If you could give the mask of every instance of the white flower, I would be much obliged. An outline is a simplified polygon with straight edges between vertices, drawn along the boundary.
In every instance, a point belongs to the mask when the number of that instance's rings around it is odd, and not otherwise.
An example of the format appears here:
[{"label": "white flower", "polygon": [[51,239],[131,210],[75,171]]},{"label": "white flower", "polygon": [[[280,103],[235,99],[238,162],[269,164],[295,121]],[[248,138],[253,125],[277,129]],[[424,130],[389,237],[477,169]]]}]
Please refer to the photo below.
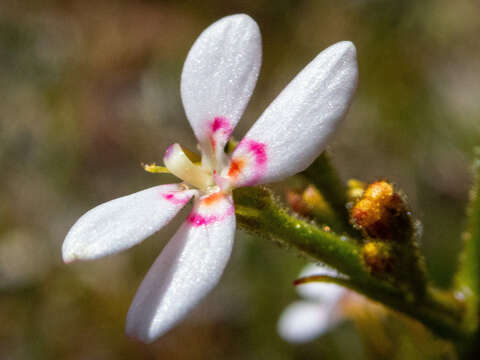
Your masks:
[{"label": "white flower", "polygon": [[224,152],[224,147],[246,107],[255,86],[261,63],[261,36],[257,24],[249,16],[241,14],[223,18],[208,27],[195,42],[184,64],[181,82],[181,96],[187,117],[198,140],[201,153],[201,164],[195,164],[178,144],[171,145],[165,153],[164,162],[169,171],[181,179],[183,184],[161,185],[110,201],[91,210],[81,217],[68,233],[63,245],[63,257],[65,262],[94,259],[129,248],[162,228],[194,196],[194,205],[191,214],[166,246],[142,282],[127,316],[126,333],[145,342],[151,342],[171,328],[187,314],[218,282],[231,254],[235,230],[235,216],[231,192],[233,188],[277,181],[297,173],[309,166],[325,147],[328,140],[346,112],[357,83],[356,50],[351,42],[340,42],[320,53],[283,91],[265,111],[252,127],[230,156]]},{"label": "white flower", "polygon": [[[348,318],[354,316],[357,311],[363,312],[372,310],[379,314],[379,307],[375,308],[366,298],[340,286],[332,283],[318,282],[311,282],[299,285],[296,288],[298,292],[304,299],[290,304],[283,312],[278,323],[278,332],[281,337],[287,341],[293,343],[302,343],[310,341],[318,337]],[[326,267],[321,267],[314,264],[309,264],[300,273],[299,277],[305,277],[315,275],[337,276],[336,272]]]}]

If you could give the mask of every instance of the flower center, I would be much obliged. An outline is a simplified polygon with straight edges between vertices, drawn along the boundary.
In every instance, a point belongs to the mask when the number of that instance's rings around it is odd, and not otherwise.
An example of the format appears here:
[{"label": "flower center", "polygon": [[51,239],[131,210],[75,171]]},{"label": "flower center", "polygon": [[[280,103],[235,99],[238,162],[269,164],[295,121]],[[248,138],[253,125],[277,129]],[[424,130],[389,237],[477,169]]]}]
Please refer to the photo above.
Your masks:
[{"label": "flower center", "polygon": [[196,155],[186,150],[183,149],[179,144],[175,143],[166,150],[163,160],[166,167],[170,172],[187,183],[201,190],[206,191],[211,187],[215,185],[214,176],[212,171],[206,169],[199,164],[201,163],[194,163],[191,158]]}]

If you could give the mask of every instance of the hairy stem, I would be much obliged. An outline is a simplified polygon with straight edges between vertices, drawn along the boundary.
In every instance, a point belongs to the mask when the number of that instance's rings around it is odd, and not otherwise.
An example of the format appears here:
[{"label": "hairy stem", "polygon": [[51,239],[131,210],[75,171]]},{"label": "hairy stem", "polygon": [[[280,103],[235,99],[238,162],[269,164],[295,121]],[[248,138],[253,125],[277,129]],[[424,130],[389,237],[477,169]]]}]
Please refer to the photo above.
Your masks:
[{"label": "hairy stem", "polygon": [[466,337],[461,327],[462,307],[452,296],[429,287],[424,296],[419,297],[405,289],[398,288],[386,281],[372,276],[365,266],[361,254],[360,248],[355,241],[345,236],[340,236],[330,231],[325,231],[291,214],[276,201],[270,191],[266,188],[256,187],[257,188],[237,189],[234,193],[238,224],[244,229],[259,236],[278,242],[287,247],[293,248],[313,259],[324,263],[334,268],[348,277],[341,285],[349,287],[358,292],[393,309],[406,314],[421,322],[439,336],[452,340],[457,340]]}]

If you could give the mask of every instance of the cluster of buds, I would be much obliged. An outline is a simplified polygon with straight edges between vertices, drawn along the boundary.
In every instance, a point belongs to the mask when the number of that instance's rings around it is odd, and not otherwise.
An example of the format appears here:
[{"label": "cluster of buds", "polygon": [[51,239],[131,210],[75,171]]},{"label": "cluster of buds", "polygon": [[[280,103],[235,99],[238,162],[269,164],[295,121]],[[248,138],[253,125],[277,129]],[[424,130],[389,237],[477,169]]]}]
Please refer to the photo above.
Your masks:
[{"label": "cluster of buds", "polygon": [[376,181],[368,186],[363,193],[362,197],[357,202],[352,209],[351,215],[353,224],[369,238],[387,240],[397,239],[400,233],[404,232],[405,227],[410,221],[405,203],[401,196],[396,192],[391,184],[385,181]]},{"label": "cluster of buds", "polygon": [[[364,234],[365,242],[362,248],[362,256],[365,263],[372,273],[382,276],[389,276],[400,271],[405,268],[409,268],[417,263],[416,245],[412,242],[413,228],[413,223],[405,201],[401,195],[395,191],[394,186],[383,180],[374,182],[366,187],[361,196],[357,197],[354,205],[351,210],[351,223]],[[393,276],[398,278],[399,273]]]}]

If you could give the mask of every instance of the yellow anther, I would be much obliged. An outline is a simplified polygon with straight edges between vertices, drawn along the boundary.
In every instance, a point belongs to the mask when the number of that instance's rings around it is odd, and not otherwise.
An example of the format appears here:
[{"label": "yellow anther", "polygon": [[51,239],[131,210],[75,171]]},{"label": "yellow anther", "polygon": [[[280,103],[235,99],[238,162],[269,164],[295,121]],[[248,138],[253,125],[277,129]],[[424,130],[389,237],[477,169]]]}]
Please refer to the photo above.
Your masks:
[{"label": "yellow anther", "polygon": [[237,146],[239,142],[232,138],[230,138],[226,145],[225,152],[228,154],[232,153],[235,149]]},{"label": "yellow anther", "polygon": [[154,163],[150,164],[141,164],[145,171],[149,172],[150,173],[170,173],[170,172],[166,167],[157,165]]}]

